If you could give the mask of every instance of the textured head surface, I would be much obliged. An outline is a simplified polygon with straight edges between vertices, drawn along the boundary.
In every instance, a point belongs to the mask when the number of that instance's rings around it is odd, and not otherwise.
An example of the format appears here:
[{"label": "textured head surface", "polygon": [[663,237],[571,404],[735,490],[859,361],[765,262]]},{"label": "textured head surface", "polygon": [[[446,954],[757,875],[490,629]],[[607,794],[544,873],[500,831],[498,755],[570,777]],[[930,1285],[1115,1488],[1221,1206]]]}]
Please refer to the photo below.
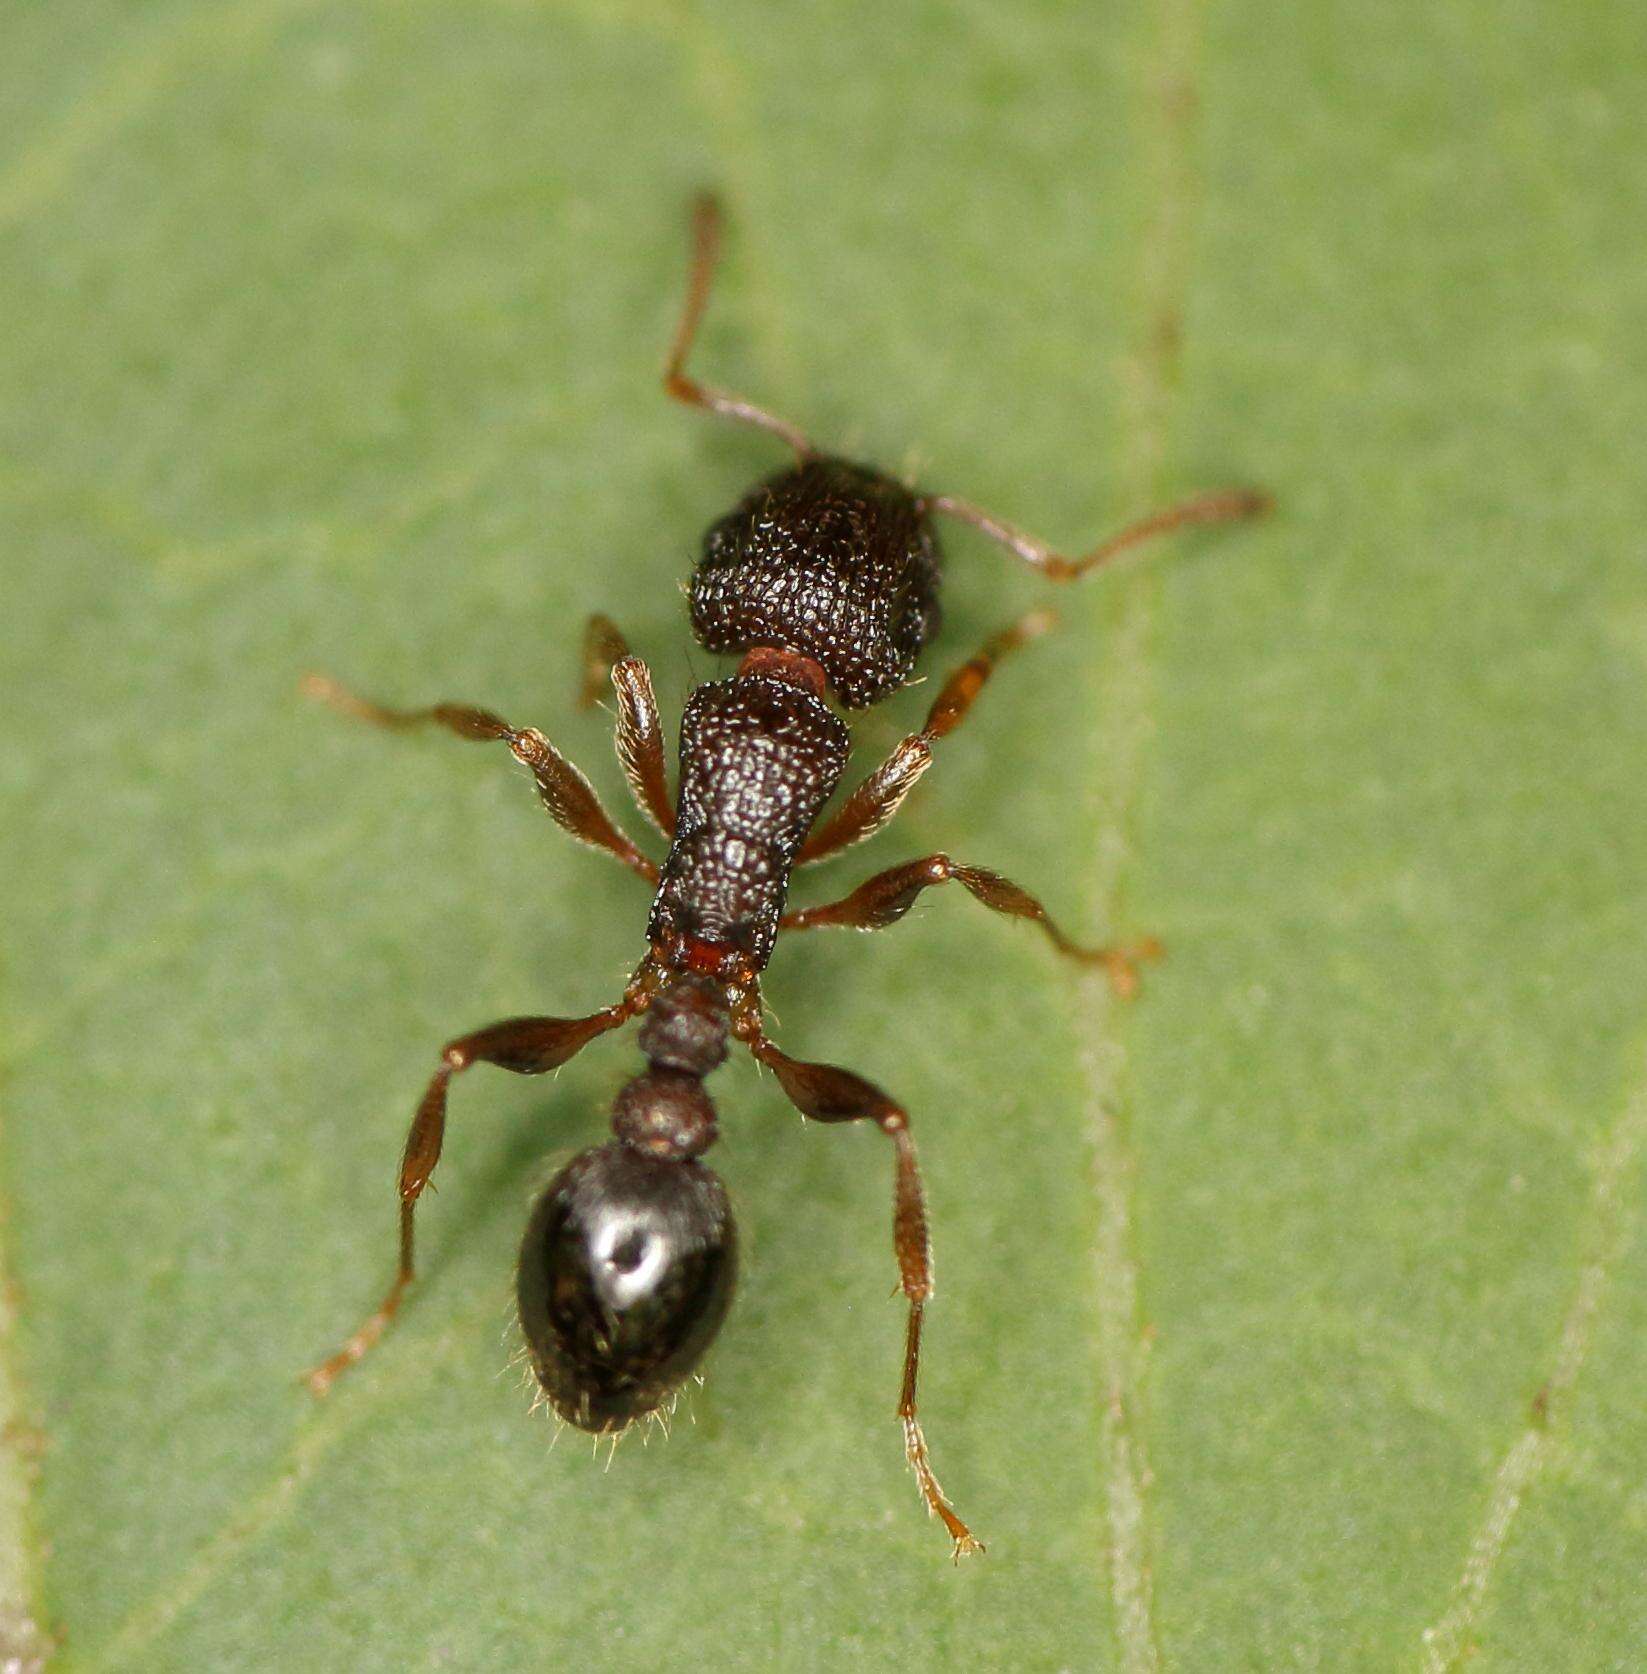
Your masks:
[{"label": "textured head surface", "polygon": [[769,478],[708,532],[691,585],[693,631],[707,650],[738,653],[763,644],[792,648],[814,659],[824,670],[842,707],[861,708],[883,699],[908,680],[920,651],[939,625],[940,553],[917,497],[904,485],[869,468],[820,457]]}]

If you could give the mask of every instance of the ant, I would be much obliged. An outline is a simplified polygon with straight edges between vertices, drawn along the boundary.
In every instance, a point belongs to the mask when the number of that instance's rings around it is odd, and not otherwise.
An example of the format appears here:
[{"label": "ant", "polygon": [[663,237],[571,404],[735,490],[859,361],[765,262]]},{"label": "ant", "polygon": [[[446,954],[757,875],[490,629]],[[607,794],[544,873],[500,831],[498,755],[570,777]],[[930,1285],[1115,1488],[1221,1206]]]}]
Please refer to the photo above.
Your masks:
[{"label": "ant", "polygon": [[581,707],[591,707],[607,674],[616,692],[616,750],[637,806],[670,845],[660,866],[609,818],[584,775],[541,734],[478,708],[448,704],[412,710],[381,707],[315,675],[305,689],[347,715],[394,730],[435,724],[465,739],[502,743],[530,771],[549,816],[576,839],[607,852],[654,887],[645,954],[618,1001],[579,1019],[529,1015],[496,1023],[448,1042],[412,1121],[400,1170],[399,1268],[385,1298],[348,1341],[306,1377],[317,1396],[374,1345],[394,1317],[413,1276],[413,1213],[442,1153],[450,1081],[479,1062],[527,1075],[555,1071],[594,1039],[637,1017],[645,1068],[616,1094],[610,1142],[579,1153],[552,1180],[533,1208],[520,1252],[516,1300],[532,1373],[556,1414],[589,1433],[614,1435],[670,1404],[715,1336],[732,1298],[737,1260],[735,1224],[723,1183],[700,1159],[717,1138],[716,1109],[703,1083],[737,1041],[770,1070],[802,1116],[821,1122],[873,1121],[895,1149],[894,1247],[908,1313],[898,1418],[924,1503],[948,1530],[956,1558],[983,1548],[938,1485],[917,1413],[916,1384],[924,1312],[932,1291],[927,1209],[908,1112],[877,1085],[845,1068],[790,1058],[764,1032],[759,982],[780,934],[834,926],[877,931],[903,918],[924,890],[953,882],[992,911],[1038,924],[1063,956],[1105,969],[1119,994],[1134,992],[1136,962],[1160,952],[1156,943],[1087,948],[1069,939],[1034,896],[996,872],[937,853],[883,870],[836,902],[785,912],[791,870],[830,858],[881,831],[931,764],[934,745],[961,724],[1001,659],[1050,627],[1051,613],[1033,612],[993,638],[942,685],[923,722],[818,823],[847,766],[850,733],[835,709],[862,710],[898,692],[940,624],[938,516],[969,524],[1051,581],[1072,582],[1158,535],[1255,516],[1268,499],[1242,488],[1202,495],[1133,524],[1074,559],[961,498],[919,492],[874,469],[820,452],[797,427],[742,398],[696,381],[685,368],[717,267],[721,219],[714,196],[695,201],[691,277],[662,382],[670,398],[774,436],[796,456],[709,530],[689,588],[693,633],[707,651],[742,655],[734,676],[697,685],[685,702],[678,789],[671,795],[660,718],[648,669],[607,617],[593,616],[585,632]]}]

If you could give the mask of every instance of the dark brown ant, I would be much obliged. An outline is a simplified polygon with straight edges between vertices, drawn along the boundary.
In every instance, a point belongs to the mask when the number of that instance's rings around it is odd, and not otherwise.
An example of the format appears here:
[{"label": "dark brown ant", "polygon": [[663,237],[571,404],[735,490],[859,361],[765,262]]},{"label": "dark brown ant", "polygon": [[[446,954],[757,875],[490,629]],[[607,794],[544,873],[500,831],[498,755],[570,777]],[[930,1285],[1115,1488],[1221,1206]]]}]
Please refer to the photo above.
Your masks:
[{"label": "dark brown ant", "polygon": [[882,830],[932,761],[932,745],[959,726],[1001,658],[1047,628],[1050,616],[1034,612],[992,639],[943,684],[923,723],[817,824],[848,763],[849,731],[831,706],[860,710],[900,690],[939,623],[940,554],[932,520],[942,514],[973,526],[1054,582],[1077,579],[1149,539],[1183,527],[1243,519],[1266,509],[1266,497],[1244,489],[1205,494],[1136,523],[1073,559],[961,499],[917,492],[874,469],[819,453],[799,429],[757,406],[691,379],[684,366],[707,301],[719,245],[719,207],[707,195],[696,202],[692,275],[663,381],[673,399],[768,432],[793,450],[797,462],[760,485],[708,532],[689,593],[694,634],[708,651],[743,655],[735,676],[697,686],[684,706],[678,792],[671,796],[650,672],[604,616],[586,629],[582,703],[592,704],[608,672],[617,694],[616,750],[639,808],[670,844],[660,867],[610,820],[585,777],[540,734],[473,707],[390,710],[313,676],[308,691],[345,713],[392,729],[437,724],[465,739],[502,742],[530,770],[549,815],[575,838],[608,852],[655,887],[645,955],[619,1001],[583,1018],[517,1017],[450,1041],[414,1116],[401,1164],[399,1270],[384,1300],[340,1350],[307,1375],[317,1396],[381,1337],[413,1276],[413,1211],[441,1155],[450,1080],[479,1062],[530,1075],[556,1070],[595,1038],[644,1013],[638,1041],[648,1064],[615,1098],[612,1142],[580,1153],[550,1183],[530,1215],[516,1281],[519,1316],[534,1376],[559,1417],[591,1433],[615,1433],[669,1403],[715,1336],[731,1299],[737,1258],[733,1217],[721,1180],[700,1160],[718,1132],[705,1081],[735,1038],[769,1069],[802,1115],[819,1122],[873,1121],[893,1143],[895,1160],[894,1246],[909,1311],[899,1414],[919,1490],[961,1554],[982,1548],[937,1484],[917,1415],[916,1382],[923,1314],[932,1290],[927,1213],[908,1113],[876,1085],[844,1068],[792,1059],[764,1034],[759,982],[780,932],[837,926],[876,931],[904,917],[924,889],[953,882],[993,911],[1038,923],[1062,955],[1105,968],[1120,994],[1135,989],[1134,963],[1159,951],[1153,943],[1086,949],[1067,938],[1034,896],[995,872],[934,854],[881,871],[837,902],[785,913],[791,869],[829,858]]}]

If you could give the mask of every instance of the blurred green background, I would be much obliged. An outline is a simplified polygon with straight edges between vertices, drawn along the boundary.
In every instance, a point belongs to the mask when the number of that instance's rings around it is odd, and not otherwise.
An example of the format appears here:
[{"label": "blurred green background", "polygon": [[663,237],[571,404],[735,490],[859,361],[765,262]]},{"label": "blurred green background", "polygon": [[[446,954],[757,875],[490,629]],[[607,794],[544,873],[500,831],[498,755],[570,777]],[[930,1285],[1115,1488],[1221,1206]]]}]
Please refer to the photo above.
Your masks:
[{"label": "blurred green background", "polygon": [[[1631,10],[1538,3],[955,5],[340,3],[14,4],[0,74],[0,494],[4,1366],[0,1390],[0,1651],[73,1670],[699,1668],[1639,1669],[1647,1659],[1647,1247],[1638,1230],[1647,1111],[1647,573],[1640,441],[1647,426],[1647,52]],[[392,1339],[320,1407],[296,1375],[353,1324],[390,1272],[397,1149],[438,1042],[500,1014],[583,1011],[611,997],[640,952],[644,890],[549,828],[510,764],[445,740],[380,739],[301,703],[298,675],[321,667],[389,700],[472,699],[544,727],[620,802],[604,717],[571,710],[580,621],[609,610],[653,664],[668,713],[716,664],[691,645],[679,592],[701,532],[777,455],[661,400],[655,381],[683,276],[685,201],[705,181],[726,195],[731,248],[698,365],[830,440],[1075,545],[1168,495],[1232,480],[1267,484],[1279,514],[1057,598],[1064,628],[1002,673],[892,832],[799,891],[805,901],[937,846],[1019,878],[1082,934],[1157,933],[1170,951],[1132,1007],[1069,977],[1037,938],[942,892],[886,936],[788,944],[767,984],[785,1045],[856,1066],[910,1102],[930,1176],[940,1284],[924,1370],[938,1470],[991,1550],[954,1570],[901,1462],[887,1148],[875,1133],[804,1128],[743,1062],[718,1077],[727,1176],[749,1247],[741,1298],[676,1435],[600,1465],[527,1413],[510,1361],[509,1274],[529,1198],[559,1157],[597,1138],[633,1043],[601,1042],[553,1081],[468,1077],[422,1228],[426,1274]],[[957,532],[937,672],[1048,589]],[[856,729],[866,759],[916,721],[911,693]]]}]

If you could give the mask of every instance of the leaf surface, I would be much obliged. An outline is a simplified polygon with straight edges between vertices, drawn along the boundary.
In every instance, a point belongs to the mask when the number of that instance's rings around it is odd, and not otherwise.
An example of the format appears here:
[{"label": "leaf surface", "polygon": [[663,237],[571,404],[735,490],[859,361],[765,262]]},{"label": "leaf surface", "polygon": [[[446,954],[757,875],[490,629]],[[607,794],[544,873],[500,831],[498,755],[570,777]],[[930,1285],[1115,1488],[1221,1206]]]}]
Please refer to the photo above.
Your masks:
[{"label": "leaf surface", "polygon": [[[1639,1236],[1647,1021],[1647,598],[1639,440],[1647,427],[1644,55],[1628,18],[1547,6],[1215,7],[633,7],[260,2],[12,9],[0,148],[0,574],[4,579],[3,1239],[16,1319],[0,1338],[0,1643],[30,1656],[49,1629],[66,1668],[1060,1668],[1637,1668],[1647,1657],[1647,1249]],[[603,1040],[551,1081],[465,1076],[421,1233],[424,1274],[395,1331],[320,1407],[297,1384],[378,1295],[393,1263],[393,1165],[438,1043],[497,1016],[604,1004],[640,953],[645,891],[557,836],[508,762],[448,740],[376,737],[301,703],[298,677],[320,668],[391,702],[474,701],[544,730],[624,806],[604,718],[572,710],[582,619],[609,611],[651,662],[668,712],[717,665],[691,643],[679,592],[701,530],[775,461],[768,445],[669,406],[655,383],[684,268],[684,204],[706,180],[724,190],[733,225],[699,365],[845,450],[914,472],[1073,547],[1171,494],[1237,480],[1272,488],[1278,515],[1055,598],[1063,628],[1003,670],[888,835],[796,893],[818,901],[897,859],[940,849],[1018,879],[1082,935],[1159,934],[1170,951],[1129,1008],[951,890],[877,938],[796,938],[767,989],[786,1047],[852,1065],[909,1103],[929,1176],[939,1265],[923,1392],[938,1471],[991,1550],[953,1571],[900,1459],[888,1148],[876,1133],[804,1128],[744,1063],[717,1076],[726,1175],[749,1252],[739,1301],[676,1434],[602,1459],[524,1411],[507,1295],[525,1208],[558,1159],[598,1138],[633,1042]],[[937,675],[1046,591],[970,533],[954,534]],[[910,692],[855,728],[864,765],[919,717]]]}]

